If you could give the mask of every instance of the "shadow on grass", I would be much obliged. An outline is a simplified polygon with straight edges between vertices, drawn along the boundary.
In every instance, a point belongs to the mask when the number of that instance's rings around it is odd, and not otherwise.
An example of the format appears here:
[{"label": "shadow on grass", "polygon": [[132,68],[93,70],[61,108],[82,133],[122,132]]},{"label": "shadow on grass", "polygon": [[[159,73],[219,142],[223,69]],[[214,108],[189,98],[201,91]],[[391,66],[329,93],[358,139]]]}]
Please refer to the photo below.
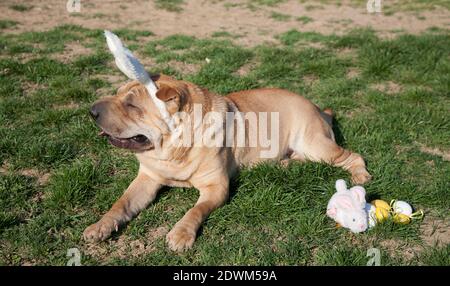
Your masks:
[{"label": "shadow on grass", "polygon": [[345,143],[345,139],[341,131],[341,126],[339,122],[336,118],[333,118],[333,124],[332,128],[335,136],[335,140],[338,145],[344,147],[345,147],[346,141]]}]

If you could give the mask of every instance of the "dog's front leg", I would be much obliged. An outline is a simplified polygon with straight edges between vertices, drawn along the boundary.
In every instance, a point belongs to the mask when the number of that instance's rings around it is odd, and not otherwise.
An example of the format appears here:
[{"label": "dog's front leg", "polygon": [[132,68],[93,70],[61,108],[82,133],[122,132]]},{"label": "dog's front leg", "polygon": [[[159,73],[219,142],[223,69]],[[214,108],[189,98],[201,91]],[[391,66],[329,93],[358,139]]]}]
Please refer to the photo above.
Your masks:
[{"label": "dog's front leg", "polygon": [[102,241],[109,237],[114,230],[117,231],[119,226],[129,221],[150,203],[154,200],[161,185],[156,183],[143,173],[139,172],[138,176],[133,181],[121,197],[103,217],[96,223],[91,225],[85,229],[83,236],[86,241]]},{"label": "dog's front leg", "polygon": [[200,191],[200,195],[196,205],[186,213],[181,220],[177,222],[170,232],[167,234],[166,239],[170,249],[174,251],[183,251],[191,248],[195,240],[198,229],[212,211],[213,211],[224,204],[228,197],[228,179],[222,178],[211,184],[197,186],[193,185]]}]

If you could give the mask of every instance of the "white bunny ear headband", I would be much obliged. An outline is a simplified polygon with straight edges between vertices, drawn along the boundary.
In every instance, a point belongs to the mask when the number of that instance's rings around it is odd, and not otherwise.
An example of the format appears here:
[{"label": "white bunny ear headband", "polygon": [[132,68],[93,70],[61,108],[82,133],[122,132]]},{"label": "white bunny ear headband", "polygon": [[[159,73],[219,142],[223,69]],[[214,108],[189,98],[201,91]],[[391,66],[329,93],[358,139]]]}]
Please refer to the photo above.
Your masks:
[{"label": "white bunny ear headband", "polygon": [[146,88],[149,93],[151,98],[158,109],[163,119],[169,127],[172,131],[172,121],[170,115],[167,110],[164,102],[157,98],[156,94],[158,89],[157,87],[141,63],[132,53],[129,49],[124,46],[119,38],[112,32],[105,30],[104,34],[106,38],[108,47],[115,58],[115,62],[118,68],[129,78],[141,82]]}]

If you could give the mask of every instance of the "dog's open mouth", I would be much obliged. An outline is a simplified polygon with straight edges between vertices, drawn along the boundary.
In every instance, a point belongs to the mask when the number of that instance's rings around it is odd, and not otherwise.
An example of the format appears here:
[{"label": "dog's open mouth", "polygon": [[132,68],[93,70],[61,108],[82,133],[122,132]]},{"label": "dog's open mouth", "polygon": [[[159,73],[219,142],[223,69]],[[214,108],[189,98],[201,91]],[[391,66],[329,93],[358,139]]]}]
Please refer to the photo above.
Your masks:
[{"label": "dog's open mouth", "polygon": [[153,148],[153,145],[151,141],[145,136],[141,134],[128,138],[121,138],[115,137],[109,134],[102,130],[99,134],[99,136],[103,136],[107,138],[110,144],[117,147],[122,148],[138,151],[142,151],[149,150]]}]

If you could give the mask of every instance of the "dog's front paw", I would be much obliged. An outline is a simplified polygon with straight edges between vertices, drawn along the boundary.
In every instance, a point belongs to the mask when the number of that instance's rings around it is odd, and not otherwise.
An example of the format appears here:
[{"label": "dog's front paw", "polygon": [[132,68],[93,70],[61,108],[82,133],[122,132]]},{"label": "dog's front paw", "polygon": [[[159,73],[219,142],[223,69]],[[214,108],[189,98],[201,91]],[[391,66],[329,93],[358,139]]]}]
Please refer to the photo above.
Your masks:
[{"label": "dog's front paw", "polygon": [[101,220],[96,223],[91,225],[84,230],[83,235],[84,240],[90,242],[95,242],[102,241],[108,238],[114,230],[118,231],[118,223],[112,219],[102,218]]},{"label": "dog's front paw", "polygon": [[370,181],[372,178],[372,177],[365,168],[361,168],[354,172],[352,172],[352,182],[357,185],[361,185],[366,183]]},{"label": "dog's front paw", "polygon": [[195,231],[189,230],[187,227],[174,225],[176,226],[166,235],[166,240],[170,249],[174,251],[181,252],[189,249],[192,247],[196,237],[196,235]]}]

